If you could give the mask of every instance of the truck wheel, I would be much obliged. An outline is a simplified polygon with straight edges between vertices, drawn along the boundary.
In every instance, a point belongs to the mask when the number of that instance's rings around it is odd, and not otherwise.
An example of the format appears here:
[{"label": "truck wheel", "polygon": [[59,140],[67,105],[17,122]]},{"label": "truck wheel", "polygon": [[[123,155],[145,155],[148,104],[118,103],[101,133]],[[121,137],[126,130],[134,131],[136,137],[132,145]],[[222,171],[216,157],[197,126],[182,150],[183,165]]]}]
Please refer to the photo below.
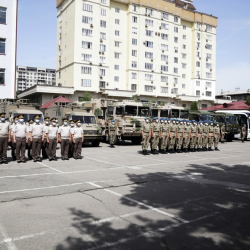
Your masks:
[{"label": "truck wheel", "polygon": [[228,142],[232,142],[233,138],[232,134],[228,134],[227,139]]},{"label": "truck wheel", "polygon": [[92,141],[92,146],[95,147],[99,147],[100,143],[100,141],[94,141],[93,143]]},{"label": "truck wheel", "polygon": [[135,138],[137,139],[132,139],[131,141],[133,145],[140,145],[142,141],[143,140],[139,139]]}]

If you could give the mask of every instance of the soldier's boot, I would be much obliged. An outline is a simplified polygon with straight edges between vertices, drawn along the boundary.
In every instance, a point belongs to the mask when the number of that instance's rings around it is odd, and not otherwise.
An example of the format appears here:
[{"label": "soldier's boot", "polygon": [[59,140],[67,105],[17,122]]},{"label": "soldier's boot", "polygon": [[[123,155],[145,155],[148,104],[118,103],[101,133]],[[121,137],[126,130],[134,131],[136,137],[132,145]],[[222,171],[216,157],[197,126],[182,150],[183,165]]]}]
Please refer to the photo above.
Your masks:
[{"label": "soldier's boot", "polygon": [[192,148],[191,147],[190,152],[194,152],[194,149]]},{"label": "soldier's boot", "polygon": [[215,147],[215,151],[221,151],[216,147]]},{"label": "soldier's boot", "polygon": [[177,153],[181,153],[181,150],[179,149],[178,148]]},{"label": "soldier's boot", "polygon": [[209,146],[208,151],[212,151],[211,146],[210,148]]}]

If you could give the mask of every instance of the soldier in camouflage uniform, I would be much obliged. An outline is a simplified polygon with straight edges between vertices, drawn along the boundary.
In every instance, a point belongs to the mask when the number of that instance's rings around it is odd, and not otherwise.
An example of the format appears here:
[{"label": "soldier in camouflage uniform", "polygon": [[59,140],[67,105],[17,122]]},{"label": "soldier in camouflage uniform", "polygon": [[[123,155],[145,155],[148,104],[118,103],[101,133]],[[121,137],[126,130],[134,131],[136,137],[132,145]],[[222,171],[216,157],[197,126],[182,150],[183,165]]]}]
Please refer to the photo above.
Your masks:
[{"label": "soldier in camouflage uniform", "polygon": [[188,119],[186,122],[186,126],[184,126],[184,146],[183,146],[185,154],[186,153],[188,153],[189,143],[190,145],[191,131],[190,122]]},{"label": "soldier in camouflage uniform", "polygon": [[203,141],[203,151],[207,151],[208,150],[207,147],[209,136],[209,132],[208,121],[205,121],[205,126],[203,128],[203,138],[204,136]]},{"label": "soldier in camouflage uniform", "polygon": [[214,142],[215,134],[214,132],[213,121],[210,121],[209,130],[209,141],[208,145],[209,145],[208,151],[213,151],[212,147]]},{"label": "soldier in camouflage uniform", "polygon": [[177,141],[177,145],[176,150],[177,148],[177,153],[181,153],[182,145],[183,144],[184,130],[183,120],[178,121],[180,122],[180,123],[177,128],[178,136]]},{"label": "soldier in camouflage uniform", "polygon": [[174,149],[177,133],[177,129],[175,125],[175,119],[172,119],[172,121],[169,127],[169,137],[170,141],[169,146],[169,151],[171,154],[174,153]]},{"label": "soldier in camouflage uniform", "polygon": [[160,126],[159,141],[159,152],[162,153],[163,153],[163,141],[162,138],[163,140],[162,135],[162,127],[164,126],[164,122],[163,118],[160,118]]},{"label": "soldier in camouflage uniform", "polygon": [[142,145],[143,155],[147,155],[148,154],[147,150],[149,145],[149,141],[151,137],[151,124],[149,124],[149,120],[147,116],[145,119],[145,123],[143,125],[141,130],[142,134]]},{"label": "soldier in camouflage uniform", "polygon": [[245,140],[246,132],[246,125],[245,123],[242,127],[241,136],[242,143],[246,142],[243,140]]},{"label": "soldier in camouflage uniform", "polygon": [[203,138],[204,140],[203,132],[204,128],[203,130],[203,123],[201,120],[198,124],[197,129],[198,134],[198,138],[197,142],[198,140],[197,148],[198,152],[202,151],[203,145]]},{"label": "soldier in camouflage uniform", "polygon": [[163,154],[167,154],[167,149],[169,137],[169,125],[167,119],[168,118],[165,118],[163,119],[164,123],[161,128],[161,132],[162,144],[161,146],[163,150],[162,152]]},{"label": "soldier in camouflage uniform", "polygon": [[151,137],[153,138],[152,141],[152,146],[153,154],[157,154],[157,148],[159,144],[159,137],[160,131],[161,127],[160,129],[160,124],[158,122],[158,117],[154,117],[153,119],[153,123],[151,125]]},{"label": "soldier in camouflage uniform", "polygon": [[192,121],[191,130],[191,135],[190,148],[191,152],[195,152],[195,147],[197,143],[198,135],[198,133],[197,124],[195,120]]},{"label": "soldier in camouflage uniform", "polygon": [[217,125],[214,127],[214,145],[215,151],[219,151],[218,146],[221,135],[220,137],[220,129],[219,124],[218,122],[214,123]]},{"label": "soldier in camouflage uniform", "polygon": [[117,129],[115,125],[115,121],[113,120],[111,120],[111,123],[109,127],[109,132],[110,142],[111,148],[114,148],[114,146],[116,135],[116,131]]},{"label": "soldier in camouflage uniform", "polygon": [[224,140],[225,136],[225,132],[226,133],[225,129],[225,125],[223,122],[221,129],[221,143],[224,143],[225,139]]}]

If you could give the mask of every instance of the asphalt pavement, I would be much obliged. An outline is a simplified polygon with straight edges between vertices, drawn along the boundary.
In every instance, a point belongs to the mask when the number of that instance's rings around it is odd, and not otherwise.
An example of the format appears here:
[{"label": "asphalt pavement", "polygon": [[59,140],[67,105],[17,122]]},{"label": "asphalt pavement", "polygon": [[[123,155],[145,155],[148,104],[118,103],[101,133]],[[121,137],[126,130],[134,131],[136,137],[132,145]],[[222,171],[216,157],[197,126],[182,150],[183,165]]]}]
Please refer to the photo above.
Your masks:
[{"label": "asphalt pavement", "polygon": [[[0,250],[95,250],[99,249],[126,250],[169,250],[186,249],[190,250],[203,249],[223,249],[246,250],[250,248],[250,142],[233,141],[232,143],[219,144],[220,151],[145,156],[141,154],[141,146],[135,146],[127,142],[122,143],[113,149],[103,142],[98,148],[83,146],[82,151],[83,159],[64,161],[60,160],[51,162],[47,160],[40,162],[29,161],[22,163],[11,162],[7,165],[0,165]],[[60,148],[56,155],[60,157]]]}]

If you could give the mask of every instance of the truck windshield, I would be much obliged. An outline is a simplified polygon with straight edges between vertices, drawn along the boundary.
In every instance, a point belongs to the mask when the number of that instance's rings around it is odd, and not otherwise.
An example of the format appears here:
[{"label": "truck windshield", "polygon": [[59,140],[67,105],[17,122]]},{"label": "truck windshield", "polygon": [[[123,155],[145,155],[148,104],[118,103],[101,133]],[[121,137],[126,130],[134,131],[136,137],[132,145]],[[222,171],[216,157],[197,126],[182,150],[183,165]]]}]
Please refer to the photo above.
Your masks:
[{"label": "truck windshield", "polygon": [[149,107],[139,107],[138,110],[138,115],[144,117],[150,116],[149,115]]},{"label": "truck windshield", "polygon": [[117,106],[116,109],[116,115],[123,115],[124,113],[124,107],[122,106]]},{"label": "truck windshield", "polygon": [[151,116],[156,117],[158,117],[158,109],[152,109],[151,112]]},{"label": "truck windshield", "polygon": [[[23,114],[24,116],[24,121],[25,123],[28,122],[29,119],[34,119],[34,116],[38,114]],[[42,124],[43,120],[43,116],[40,114],[39,113],[40,117],[40,121]],[[14,113],[14,116],[13,117],[20,115],[21,114]]]},{"label": "truck windshield", "polygon": [[164,118],[168,117],[168,110],[166,109],[162,110],[160,112],[160,117],[166,117]]},{"label": "truck windshield", "polygon": [[200,122],[199,115],[197,114],[190,114],[190,118],[189,116],[190,120],[194,120],[198,122],[199,120]]},{"label": "truck windshield", "polygon": [[180,118],[184,119],[188,119],[189,115],[189,111],[187,110],[181,110]]},{"label": "truck windshield", "polygon": [[90,124],[96,124],[96,120],[94,116],[72,116],[72,118],[75,122],[75,120],[79,120],[80,118],[81,123]]},{"label": "truck windshield", "polygon": [[137,114],[137,106],[132,106],[128,105],[126,106],[125,107],[125,115],[136,116]]},{"label": "truck windshield", "polygon": [[225,117],[221,116],[215,116],[215,120],[220,123],[225,123]]},{"label": "truck windshield", "polygon": [[229,123],[237,123],[237,121],[235,116],[226,116],[226,122]]},{"label": "truck windshield", "polygon": [[180,110],[176,109],[172,109],[172,113],[171,111],[172,115],[170,115],[174,118],[179,118],[180,114]]},{"label": "truck windshield", "polygon": [[202,114],[201,116],[200,114],[200,120],[203,121],[214,121],[214,120],[213,116],[209,115]]}]

